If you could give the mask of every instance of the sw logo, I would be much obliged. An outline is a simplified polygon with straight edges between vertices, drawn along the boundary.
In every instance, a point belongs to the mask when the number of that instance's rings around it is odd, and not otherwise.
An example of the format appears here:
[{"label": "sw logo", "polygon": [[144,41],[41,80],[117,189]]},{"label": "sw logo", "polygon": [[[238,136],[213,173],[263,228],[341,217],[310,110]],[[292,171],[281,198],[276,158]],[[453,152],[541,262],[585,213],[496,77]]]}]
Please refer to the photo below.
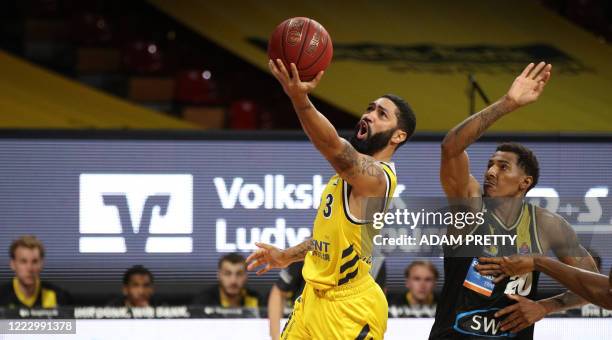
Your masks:
[{"label": "sw logo", "polygon": [[191,235],[193,231],[193,175],[187,174],[80,174],[80,195],[79,226],[81,236],[79,242],[80,253],[118,253],[135,252],[158,253],[192,253],[193,241]]},{"label": "sw logo", "polygon": [[456,316],[454,325],[453,326],[454,330],[464,334],[471,335],[491,337],[504,337],[513,338],[517,334],[513,333],[501,331],[501,320],[494,318],[494,313],[500,309],[498,308],[477,310],[460,313]]}]

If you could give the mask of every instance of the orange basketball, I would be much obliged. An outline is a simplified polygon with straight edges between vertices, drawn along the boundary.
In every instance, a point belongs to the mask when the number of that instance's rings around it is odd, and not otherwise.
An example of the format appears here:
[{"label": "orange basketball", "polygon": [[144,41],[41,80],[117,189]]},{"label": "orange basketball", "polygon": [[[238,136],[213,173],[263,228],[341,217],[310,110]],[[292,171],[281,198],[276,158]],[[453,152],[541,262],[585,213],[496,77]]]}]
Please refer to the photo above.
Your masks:
[{"label": "orange basketball", "polygon": [[329,65],[331,61],[333,53],[333,48],[331,39],[328,33],[322,25],[312,19],[304,17],[294,17],[286,20],[276,27],[270,38],[268,46],[268,55],[271,60],[281,59],[290,73],[289,63],[294,63],[297,67],[301,81],[310,81],[321,71],[326,69]]}]

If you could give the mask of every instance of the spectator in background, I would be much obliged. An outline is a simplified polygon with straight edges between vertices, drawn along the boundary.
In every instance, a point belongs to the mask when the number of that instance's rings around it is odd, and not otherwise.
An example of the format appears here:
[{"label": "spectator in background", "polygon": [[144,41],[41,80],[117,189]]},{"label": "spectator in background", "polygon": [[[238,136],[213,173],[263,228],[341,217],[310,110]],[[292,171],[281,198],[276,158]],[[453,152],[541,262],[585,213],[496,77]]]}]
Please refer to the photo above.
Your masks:
[{"label": "spectator in background", "polygon": [[15,275],[11,282],[4,285],[0,288],[0,306],[11,308],[57,308],[58,306],[70,304],[70,297],[66,292],[48,282],[41,280],[40,275],[43,269],[45,253],[44,245],[35,236],[27,235],[19,238],[11,243],[9,251],[10,257],[10,266]]},{"label": "spectator in background", "polygon": [[406,267],[404,274],[405,278],[405,287],[408,289],[390,301],[390,305],[399,306],[419,307],[424,306],[436,306],[436,299],[434,293],[434,289],[439,276],[437,269],[430,261],[415,261]]},{"label": "spectator in background", "polygon": [[154,279],[152,274],[146,267],[139,265],[135,265],[126,271],[123,276],[123,286],[122,290],[124,296],[111,302],[109,305],[114,306],[137,307],[153,307],[152,299],[154,292]]},{"label": "spectator in background", "polygon": [[218,263],[218,271],[217,276],[218,280],[218,284],[204,291],[194,299],[193,304],[197,305],[229,307],[242,307],[259,308],[259,297],[257,293],[246,288],[247,276],[245,258],[237,253],[231,253],[221,257]]},{"label": "spectator in background", "polygon": [[305,282],[302,276],[302,270],[304,262],[295,262],[280,271],[278,279],[271,289],[268,301],[268,312],[270,336],[272,340],[278,340],[280,337],[280,321],[285,312],[285,308],[289,309],[289,313],[293,306],[293,302],[301,293]]}]

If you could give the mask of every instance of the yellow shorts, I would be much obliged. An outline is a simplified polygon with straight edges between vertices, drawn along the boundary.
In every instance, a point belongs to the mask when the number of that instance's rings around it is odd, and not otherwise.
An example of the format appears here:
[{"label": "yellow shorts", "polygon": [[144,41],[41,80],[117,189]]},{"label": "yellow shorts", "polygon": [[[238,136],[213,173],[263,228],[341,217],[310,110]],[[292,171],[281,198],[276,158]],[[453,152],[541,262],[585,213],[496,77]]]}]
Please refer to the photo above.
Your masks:
[{"label": "yellow shorts", "polygon": [[287,322],[281,335],[281,339],[285,340],[302,339],[322,339],[326,340],[333,339],[372,339],[376,340],[383,339],[387,327],[388,311],[388,306],[386,298],[380,287],[368,274],[354,282],[324,291],[314,289],[310,284],[306,283],[302,295],[295,300],[294,309]]}]

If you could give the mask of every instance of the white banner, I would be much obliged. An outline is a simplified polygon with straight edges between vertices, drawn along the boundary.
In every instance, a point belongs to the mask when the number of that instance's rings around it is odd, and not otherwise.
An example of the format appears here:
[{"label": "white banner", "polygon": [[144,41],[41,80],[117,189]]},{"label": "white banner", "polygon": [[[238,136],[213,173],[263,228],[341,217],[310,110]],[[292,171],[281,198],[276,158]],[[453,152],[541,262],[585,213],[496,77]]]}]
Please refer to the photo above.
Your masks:
[{"label": "white banner", "polygon": [[[163,340],[170,339],[193,340],[209,339],[232,340],[269,340],[268,331],[268,323],[266,319],[199,319],[139,320],[77,320],[77,335],[0,335],[0,340],[24,340],[28,339],[73,340]],[[612,323],[610,318],[546,318],[536,324],[534,340],[571,340],[575,339],[606,340],[612,339]],[[389,319],[385,340],[404,340],[408,338],[412,340],[427,339],[434,319],[428,318],[413,319]]]}]

